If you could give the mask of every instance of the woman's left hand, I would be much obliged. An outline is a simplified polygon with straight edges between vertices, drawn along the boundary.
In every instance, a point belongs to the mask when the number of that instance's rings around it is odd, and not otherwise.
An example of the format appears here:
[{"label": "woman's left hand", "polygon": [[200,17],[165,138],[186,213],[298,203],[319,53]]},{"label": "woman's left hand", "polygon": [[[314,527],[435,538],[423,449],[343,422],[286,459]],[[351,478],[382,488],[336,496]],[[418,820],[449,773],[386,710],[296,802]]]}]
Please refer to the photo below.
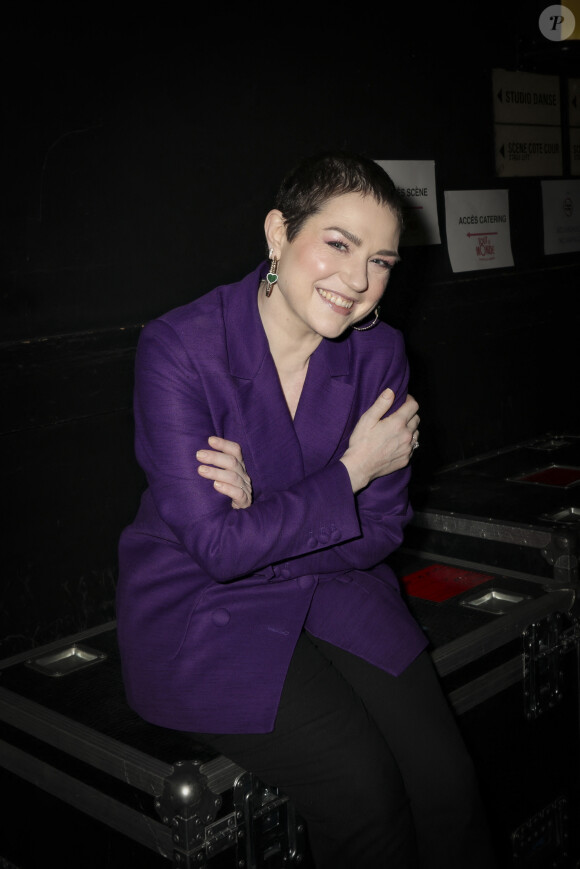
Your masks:
[{"label": "woman's left hand", "polygon": [[244,509],[250,506],[252,502],[252,484],[244,463],[240,445],[234,442],[216,436],[212,436],[207,439],[211,449],[198,450],[195,457],[202,463],[198,468],[198,473],[202,476],[213,481],[214,488],[219,492],[231,498],[231,506],[235,509]]}]

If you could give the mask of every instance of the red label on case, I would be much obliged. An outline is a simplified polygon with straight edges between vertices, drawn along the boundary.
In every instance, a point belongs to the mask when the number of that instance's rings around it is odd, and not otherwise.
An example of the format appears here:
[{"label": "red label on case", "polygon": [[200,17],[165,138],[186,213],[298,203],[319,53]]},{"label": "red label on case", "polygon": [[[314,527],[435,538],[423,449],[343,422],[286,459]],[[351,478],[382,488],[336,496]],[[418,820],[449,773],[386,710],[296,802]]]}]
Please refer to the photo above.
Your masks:
[{"label": "red label on case", "polygon": [[518,478],[519,481],[526,482],[538,483],[555,486],[564,487],[580,482],[580,468],[560,466],[552,466]]},{"label": "red label on case", "polygon": [[436,602],[441,602],[473,588],[493,578],[492,576],[461,568],[440,564],[433,564],[402,577],[402,582],[406,591],[410,596]]}]

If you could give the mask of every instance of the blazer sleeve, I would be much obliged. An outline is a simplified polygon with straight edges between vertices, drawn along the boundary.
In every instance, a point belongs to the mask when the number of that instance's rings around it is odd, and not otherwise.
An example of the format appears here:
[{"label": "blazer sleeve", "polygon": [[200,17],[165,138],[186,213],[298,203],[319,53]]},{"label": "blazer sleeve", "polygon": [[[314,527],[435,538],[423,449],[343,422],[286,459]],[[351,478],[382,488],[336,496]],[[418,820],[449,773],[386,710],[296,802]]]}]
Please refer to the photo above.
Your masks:
[{"label": "blazer sleeve", "polygon": [[182,545],[207,574],[220,583],[267,570],[286,579],[287,573],[271,566],[291,564],[292,575],[314,572],[339,571],[376,564],[400,543],[402,526],[410,518],[406,492],[407,470],[375,482],[355,499],[346,469],[338,459],[286,488],[255,500],[248,509],[233,510],[229,499],[216,492],[198,473],[197,450],[206,446],[208,434],[217,430],[201,377],[175,332],[160,320],[145,326],[138,345],[135,373],[135,439],[137,459],[145,472],[161,528],[141,527],[143,531]]},{"label": "blazer sleeve", "polygon": [[[371,482],[368,487],[354,496],[349,484],[347,497],[354,500],[360,525],[360,534],[352,539],[338,543],[330,549],[319,551],[296,557],[275,568],[275,572],[291,578],[304,574],[322,574],[369,568],[381,562],[402,544],[405,527],[413,517],[408,491],[412,466],[408,466]],[[396,399],[389,413],[396,411],[406,400],[409,380],[409,368],[401,336],[399,335],[400,347],[393,357],[393,364],[384,371],[376,390],[376,395],[389,386],[395,391]]]},{"label": "blazer sleeve", "polygon": [[[293,558],[274,568],[274,573],[290,579],[305,574],[319,574],[344,572],[353,569],[368,569],[383,561],[402,544],[405,527],[414,515],[407,496],[400,491],[406,491],[410,474],[407,468],[372,483],[366,492],[354,497],[349,485],[349,495],[356,501],[361,533],[354,539],[336,544],[332,548]],[[390,479],[397,474],[397,480]],[[391,485],[385,486],[387,479]]]}]

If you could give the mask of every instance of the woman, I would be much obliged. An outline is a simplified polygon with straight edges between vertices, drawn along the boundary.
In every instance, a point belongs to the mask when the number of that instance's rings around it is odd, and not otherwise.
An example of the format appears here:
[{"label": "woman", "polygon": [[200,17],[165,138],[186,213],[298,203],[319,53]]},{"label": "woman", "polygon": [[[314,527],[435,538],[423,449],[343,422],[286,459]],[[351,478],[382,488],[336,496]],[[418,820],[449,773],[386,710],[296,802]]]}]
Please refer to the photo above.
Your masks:
[{"label": "woman", "polygon": [[280,786],[307,822],[316,869],[411,867],[474,869],[493,865],[471,764],[425,649],[427,639],[407,609],[386,558],[399,546],[412,511],[408,500],[409,460],[418,444],[418,404],[407,392],[409,373],[401,334],[379,319],[379,305],[398,255],[402,211],[392,180],[375,162],[360,155],[336,153],[306,159],[286,176],[264,226],[269,258],[238,283],[222,286],[146,325],[137,352],[135,397],[136,455],[149,480],[137,516],[121,537],[118,594],[118,630],[128,702],[144,719],[165,727],[191,732],[271,785]]}]

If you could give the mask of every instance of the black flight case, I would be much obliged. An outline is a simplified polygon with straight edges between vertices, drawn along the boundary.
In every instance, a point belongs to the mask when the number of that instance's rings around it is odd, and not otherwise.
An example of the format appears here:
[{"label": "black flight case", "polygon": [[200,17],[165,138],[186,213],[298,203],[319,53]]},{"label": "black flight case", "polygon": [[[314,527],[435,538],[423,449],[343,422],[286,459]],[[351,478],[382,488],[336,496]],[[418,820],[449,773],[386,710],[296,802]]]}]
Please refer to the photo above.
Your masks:
[{"label": "black flight case", "polygon": [[445,554],[449,556],[520,570],[543,576],[555,587],[579,583],[578,559],[580,528],[580,435],[547,434],[542,437],[516,444],[448,466],[431,475],[425,484],[413,479],[411,492],[415,515],[406,532],[405,546],[417,551]]},{"label": "black flight case", "polygon": [[[311,866],[304,825],[284,795],[268,788],[222,755],[214,755],[182,735],[143,723],[125,704],[114,623],[109,624],[0,662],[0,762],[4,799],[0,855],[21,869],[33,869],[56,861],[60,869],[99,869],[121,866],[161,869],[200,866],[246,869]],[[570,587],[550,588],[542,577],[439,557],[435,559],[400,550],[392,559],[410,606],[429,637],[431,653],[478,769],[502,869],[534,869],[578,866],[579,788],[578,658],[580,641],[575,591]]]},{"label": "black flight case", "polygon": [[141,869],[209,867],[215,869],[277,869],[281,867],[310,866],[303,825],[288,799],[234,763],[183,734],[147,724],[129,709],[124,698],[114,621],[93,629],[0,662],[0,778],[4,800],[0,838],[0,857],[20,869],[39,869],[46,864],[64,869],[115,869],[120,866]]},{"label": "black flight case", "polygon": [[410,607],[429,638],[432,657],[476,765],[501,869],[537,869],[580,866],[580,760],[579,683],[580,615],[574,588],[550,588],[542,577],[443,556],[434,557],[402,549],[390,559],[399,576]]},{"label": "black flight case", "polygon": [[[497,829],[503,828],[506,866],[580,866],[578,792],[580,777],[578,707],[578,621],[580,505],[580,436],[550,433],[452,465],[432,475],[424,485],[414,480],[411,491],[415,516],[406,530],[404,545],[393,560],[409,596],[410,605],[432,639],[434,657],[486,785],[489,809]],[[457,675],[468,670],[455,666],[465,653],[466,667],[481,670],[467,685],[456,683]],[[495,622],[469,630],[477,611],[497,614]],[[446,597],[443,580],[457,585],[457,596]],[[506,627],[515,621],[517,641],[509,642]],[[506,641],[490,656],[489,646],[503,634]],[[498,664],[497,655],[510,648],[515,656]],[[495,576],[490,585],[478,577]]]}]

